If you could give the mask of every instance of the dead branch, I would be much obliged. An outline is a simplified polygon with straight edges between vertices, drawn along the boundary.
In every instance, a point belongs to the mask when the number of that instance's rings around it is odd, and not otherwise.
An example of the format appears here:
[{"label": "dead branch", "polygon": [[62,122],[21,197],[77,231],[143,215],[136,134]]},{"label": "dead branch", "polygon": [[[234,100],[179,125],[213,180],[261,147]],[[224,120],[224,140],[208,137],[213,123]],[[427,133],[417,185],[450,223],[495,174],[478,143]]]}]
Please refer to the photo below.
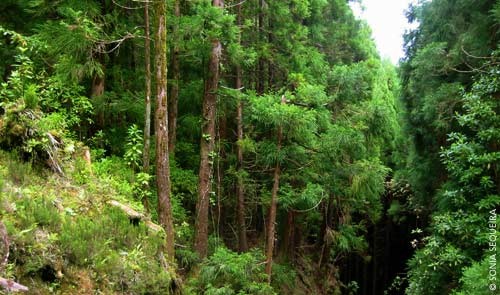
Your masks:
[{"label": "dead branch", "polygon": [[4,288],[8,292],[26,292],[29,290],[28,287],[27,287],[16,282],[12,280],[7,279],[0,277],[0,286]]},{"label": "dead branch", "polygon": [[49,157],[49,164],[52,169],[57,173],[61,175],[64,175],[64,173],[60,165],[59,166],[59,161],[57,156],[58,154],[59,146],[62,144],[49,132],[47,132],[47,136],[49,140],[49,146],[48,146],[46,151]]},{"label": "dead branch", "polygon": [[152,222],[143,214],[135,210],[130,207],[119,202],[114,200],[112,200],[108,202],[109,204],[120,209],[131,219],[137,219],[143,221],[144,223],[147,227],[155,232],[158,232],[162,230],[162,227]]},{"label": "dead branch", "polygon": [[134,7],[130,7],[120,4],[115,0],[112,0],[113,3],[117,6],[124,9],[129,10],[134,10],[143,9],[144,7],[145,6]]},{"label": "dead branch", "polygon": [[[129,39],[135,38],[136,36],[128,32],[121,38],[116,40],[104,41],[99,42],[98,46],[96,47],[94,51],[101,54],[108,54],[113,52],[118,49],[123,42]],[[109,50],[105,50],[106,46],[104,45],[110,45],[112,44],[116,44]]]}]

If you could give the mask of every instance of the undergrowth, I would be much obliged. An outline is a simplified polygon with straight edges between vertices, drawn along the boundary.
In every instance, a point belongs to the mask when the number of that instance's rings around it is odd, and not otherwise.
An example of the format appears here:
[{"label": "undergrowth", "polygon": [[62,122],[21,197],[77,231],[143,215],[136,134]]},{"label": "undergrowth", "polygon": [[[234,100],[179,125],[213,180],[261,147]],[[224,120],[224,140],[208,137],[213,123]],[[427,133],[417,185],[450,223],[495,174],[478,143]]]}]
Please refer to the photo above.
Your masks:
[{"label": "undergrowth", "polygon": [[172,277],[159,263],[158,254],[164,239],[163,234],[151,231],[143,223],[135,224],[131,223],[127,215],[120,210],[107,205],[108,200],[118,200],[138,210],[143,210],[140,201],[135,199],[132,191],[134,173],[118,158],[104,159],[90,165],[78,160],[70,161],[65,168],[66,175],[62,176],[47,172],[37,171],[31,164],[20,161],[15,154],[0,151],[0,216],[6,227],[11,244],[9,262],[4,277],[14,279],[40,294],[167,294],[171,292]]}]

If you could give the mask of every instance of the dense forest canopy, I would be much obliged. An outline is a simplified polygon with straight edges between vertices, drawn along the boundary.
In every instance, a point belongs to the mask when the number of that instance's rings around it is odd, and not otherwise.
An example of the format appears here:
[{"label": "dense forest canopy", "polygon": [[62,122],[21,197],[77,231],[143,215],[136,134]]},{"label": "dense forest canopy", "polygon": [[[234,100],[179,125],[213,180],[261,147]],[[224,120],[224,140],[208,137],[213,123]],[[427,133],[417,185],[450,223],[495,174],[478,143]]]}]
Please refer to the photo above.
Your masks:
[{"label": "dense forest canopy", "polygon": [[497,285],[497,209],[500,204],[500,120],[498,115],[500,104],[500,1],[444,0],[422,1],[408,7],[407,18],[419,26],[405,34],[405,55],[397,66],[379,57],[368,24],[354,16],[347,0],[57,0],[2,0],[0,6],[0,294],[18,291],[34,294],[465,294],[495,294]]}]

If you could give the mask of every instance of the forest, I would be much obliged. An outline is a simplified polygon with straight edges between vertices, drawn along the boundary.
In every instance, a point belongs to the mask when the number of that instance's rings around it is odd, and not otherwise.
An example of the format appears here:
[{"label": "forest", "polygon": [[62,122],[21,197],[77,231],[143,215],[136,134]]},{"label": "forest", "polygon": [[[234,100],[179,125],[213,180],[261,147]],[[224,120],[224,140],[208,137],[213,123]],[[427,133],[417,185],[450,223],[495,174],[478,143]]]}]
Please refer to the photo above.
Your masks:
[{"label": "forest", "polygon": [[500,0],[419,0],[407,7],[406,18],[416,26],[404,34],[404,56],[396,66],[379,55],[368,23],[354,15],[349,0],[0,0],[0,294],[201,294],[214,295],[329,294],[488,295],[500,293],[497,258],[500,190]]}]

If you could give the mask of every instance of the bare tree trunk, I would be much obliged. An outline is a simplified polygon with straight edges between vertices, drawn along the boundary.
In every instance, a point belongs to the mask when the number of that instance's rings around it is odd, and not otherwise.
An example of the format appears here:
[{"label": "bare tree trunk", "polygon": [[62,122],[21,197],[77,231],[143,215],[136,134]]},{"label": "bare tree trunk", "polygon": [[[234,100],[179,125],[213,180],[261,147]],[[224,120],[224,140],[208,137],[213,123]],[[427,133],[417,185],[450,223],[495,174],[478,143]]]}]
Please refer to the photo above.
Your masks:
[{"label": "bare tree trunk", "polygon": [[[271,278],[273,255],[274,250],[275,228],[276,217],[277,205],[277,196],[279,188],[279,184],[281,171],[279,162],[277,163],[275,168],[273,180],[272,197],[269,212],[267,231],[266,256],[266,273],[268,276],[268,282],[271,283]],[[281,127],[278,133],[278,152],[281,147],[281,140],[280,142],[281,134]]]},{"label": "bare tree trunk", "polygon": [[[151,84],[150,43],[150,35],[149,12],[149,3],[145,1],[144,19],[145,17],[145,91],[146,89],[145,98],[145,116],[144,135],[143,158],[143,172],[150,174],[150,150],[151,116]],[[142,201],[146,211],[149,212],[149,202],[146,196]]]},{"label": "bare tree trunk", "polygon": [[[278,159],[275,167],[273,181],[273,185],[271,199],[271,205],[270,203],[267,231],[266,256],[266,273],[268,276],[268,281],[270,284],[271,280],[272,266],[274,247],[275,231],[275,227],[277,207],[277,201],[281,171],[280,163]],[[278,125],[277,140],[277,153],[279,154],[281,150],[282,144],[282,127]],[[281,102],[283,105],[285,102],[285,98],[283,95]]]},{"label": "bare tree trunk", "polygon": [[166,6],[165,1],[156,1],[154,5],[156,16],[156,21],[157,29],[155,37],[155,54],[156,76],[156,93],[157,97],[156,104],[155,127],[156,133],[156,177],[158,196],[158,218],[166,233],[165,242],[165,252],[169,261],[174,261],[174,232],[172,211],[170,199],[170,174],[168,144],[168,129],[167,106],[167,65],[166,48]]},{"label": "bare tree trunk", "polygon": [[[200,162],[198,192],[198,200],[196,205],[195,236],[194,248],[201,258],[207,257],[208,237],[208,223],[209,201],[211,186],[215,133],[216,107],[216,102],[219,79],[219,65],[222,48],[221,42],[217,39],[212,41],[212,48],[209,60],[208,69],[208,76],[205,82],[202,114],[203,118],[202,132],[202,136],[200,144]],[[212,6],[223,8],[223,0],[212,0]]]},{"label": "bare tree trunk", "polygon": [[[91,91],[91,98],[97,97],[103,95],[105,86],[105,78],[104,73],[100,76],[99,73],[95,73],[92,78]],[[94,59],[98,61],[102,66],[104,71],[104,53],[98,53],[92,54]],[[100,0],[101,8],[101,14],[104,15],[107,13],[107,6],[105,0]],[[101,112],[98,119],[100,124],[104,124],[104,114],[105,113]],[[105,49],[105,45],[101,45],[104,47],[103,49]]]},{"label": "bare tree trunk", "polygon": [[293,210],[287,211],[287,221],[283,237],[283,241],[280,253],[290,261],[294,261],[295,257],[295,244],[296,240],[295,229],[296,231],[295,222],[295,218],[296,214]]},{"label": "bare tree trunk", "polygon": [[[265,61],[263,57],[259,57],[258,62],[257,69],[256,90],[259,95],[263,94],[265,90]],[[259,0],[259,4],[258,25],[259,39],[263,42],[267,42],[264,38],[265,34],[264,33],[264,8],[266,4],[264,0]]]},{"label": "bare tree trunk", "polygon": [[[246,232],[245,213],[245,200],[244,185],[242,177],[243,167],[243,153],[242,148],[239,142],[237,146],[238,169],[237,194],[237,214],[238,226],[239,248],[239,252],[244,252],[248,250],[248,245]],[[240,101],[237,108],[237,128],[238,140],[240,143],[243,138],[243,118],[242,114],[243,110],[242,102]],[[238,81],[242,78],[238,77]]]},{"label": "bare tree trunk", "polygon": [[[105,78],[104,73],[102,76],[97,73],[96,72],[92,78],[90,98],[95,98],[100,96],[103,95],[105,87]],[[97,122],[98,126],[103,127],[105,123],[105,118],[104,111],[101,110],[97,115]],[[103,60],[102,53],[98,55],[97,60],[101,61]]]},{"label": "bare tree trunk", "polygon": [[221,115],[218,119],[218,124],[216,133],[218,142],[218,152],[216,172],[217,198],[217,214],[215,219],[216,223],[215,228],[218,237],[224,231],[223,227],[223,223],[221,223],[221,219],[223,212],[223,207],[222,200],[224,193],[223,181],[225,173],[226,152],[224,143],[227,137],[227,120],[226,115]]},{"label": "bare tree trunk", "polygon": [[[244,185],[242,177],[243,167],[243,151],[240,143],[243,139],[243,103],[239,99],[237,107],[237,138],[238,142],[237,147],[238,175],[237,188],[237,217],[238,227],[239,249],[240,252],[246,252],[248,249],[248,245],[246,232],[245,215],[245,204]],[[240,65],[237,65],[236,70],[236,89],[242,90],[242,70]],[[240,28],[242,22],[242,17],[241,13],[242,3],[239,3],[237,10],[237,23]],[[239,41],[241,44],[241,35]]]},{"label": "bare tree trunk", "polygon": [[172,58],[172,68],[173,76],[172,74],[173,81],[171,89],[171,93],[168,106],[169,140],[169,151],[172,155],[175,151],[176,137],[176,130],[178,110],[179,85],[180,75],[180,64],[179,55],[180,51],[179,42],[180,44],[179,35],[180,0],[175,0],[174,5],[175,23],[173,27],[174,44]]}]

